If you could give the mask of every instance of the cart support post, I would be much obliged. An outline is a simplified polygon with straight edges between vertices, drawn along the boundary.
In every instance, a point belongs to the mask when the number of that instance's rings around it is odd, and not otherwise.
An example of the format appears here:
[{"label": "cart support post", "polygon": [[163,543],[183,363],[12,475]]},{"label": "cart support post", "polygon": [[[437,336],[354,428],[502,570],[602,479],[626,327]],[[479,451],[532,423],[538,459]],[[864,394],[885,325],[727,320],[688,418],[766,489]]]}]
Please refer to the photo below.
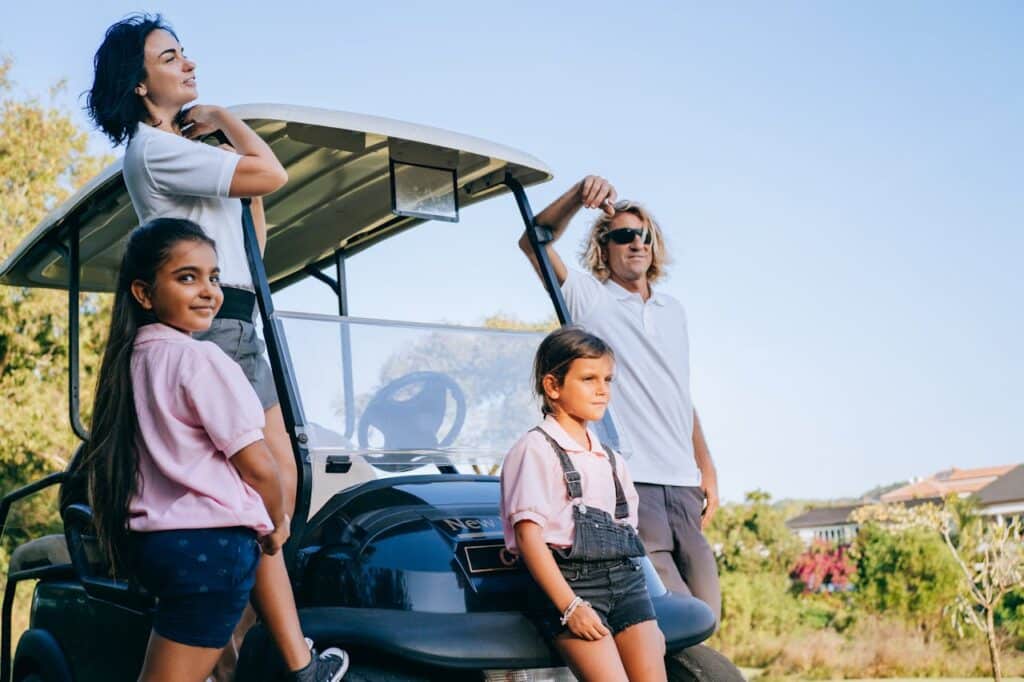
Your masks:
[{"label": "cart support post", "polygon": [[245,246],[249,268],[263,325],[263,332],[284,421],[288,432],[297,469],[297,483],[295,512],[291,522],[291,540],[285,547],[285,560],[289,566],[294,558],[305,525],[309,509],[312,472],[307,449],[308,437],[305,431],[305,420],[297,395],[291,362],[280,320],[276,318],[271,293],[257,239],[250,206],[251,200],[243,197],[242,221]]},{"label": "cart support post", "polygon": [[[536,225],[532,210],[522,184],[509,173],[506,173],[504,183],[513,193],[520,211],[527,235],[540,268],[541,277],[550,297],[559,320],[563,326],[573,323],[546,250],[546,245],[554,240],[549,227]],[[597,425],[598,434],[603,442],[616,449],[620,449],[620,438],[610,410],[608,410]]]},{"label": "cart support post", "polygon": [[89,434],[82,423],[80,415],[80,375],[79,371],[80,311],[79,301],[80,287],[80,233],[77,224],[70,228],[68,257],[69,281],[68,294],[69,300],[68,355],[69,417],[72,429],[77,437],[84,442],[89,440]]},{"label": "cart support post", "polygon": [[338,315],[344,317],[348,315],[347,281],[346,266],[346,257],[343,249],[338,249],[334,252],[335,268],[335,279],[338,287],[336,291],[338,299]]},{"label": "cart support post", "polygon": [[[345,438],[351,438],[355,431],[355,399],[352,369],[351,332],[347,322],[343,320],[340,326],[340,344],[342,356],[342,365],[344,369],[344,381],[343,385],[345,412]],[[334,253],[335,267],[335,277],[337,285],[338,315],[343,318],[348,316],[349,312],[347,289],[346,255],[343,249],[338,248]]]},{"label": "cart support post", "polygon": [[510,173],[506,173],[503,183],[511,190],[518,205],[527,235],[540,268],[542,280],[549,294],[559,320],[562,325],[571,324],[571,317],[566,304],[545,247],[547,243],[552,242],[552,235],[549,228],[535,224],[534,215],[522,184]]}]

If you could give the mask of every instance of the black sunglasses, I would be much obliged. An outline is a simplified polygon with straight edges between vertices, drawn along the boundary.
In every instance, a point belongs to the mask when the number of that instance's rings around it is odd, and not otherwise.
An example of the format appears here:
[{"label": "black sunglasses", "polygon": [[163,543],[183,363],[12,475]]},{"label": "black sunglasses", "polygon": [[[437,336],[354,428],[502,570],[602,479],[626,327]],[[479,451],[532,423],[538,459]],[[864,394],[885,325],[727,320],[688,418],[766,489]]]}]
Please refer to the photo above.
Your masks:
[{"label": "black sunglasses", "polygon": [[636,237],[641,237],[644,244],[648,245],[652,243],[652,234],[649,230],[645,230],[637,228],[620,228],[607,232],[603,238],[606,243],[609,239],[619,245],[627,245],[633,242]]}]

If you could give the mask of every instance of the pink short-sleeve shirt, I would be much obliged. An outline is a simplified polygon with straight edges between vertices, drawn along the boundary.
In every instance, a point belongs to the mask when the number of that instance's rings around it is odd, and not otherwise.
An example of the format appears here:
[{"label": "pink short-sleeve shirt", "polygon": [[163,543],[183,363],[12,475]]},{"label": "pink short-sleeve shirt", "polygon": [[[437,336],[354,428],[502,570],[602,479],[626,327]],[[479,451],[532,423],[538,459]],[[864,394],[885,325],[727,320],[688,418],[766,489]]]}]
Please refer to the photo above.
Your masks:
[{"label": "pink short-sleeve shirt", "polygon": [[131,373],[138,424],[136,446],[139,458],[140,488],[129,503],[129,527],[136,532],[244,526],[265,535],[274,529],[261,497],[243,479],[228,459],[243,448],[263,438],[264,411],[243,370],[212,342],[199,341],[171,327],[159,323],[142,326],[136,336],[131,363]]},{"label": "pink short-sleeve shirt", "polygon": [[[501,517],[503,522],[505,543],[510,551],[518,552],[514,530],[516,523],[526,520],[533,521],[542,527],[542,537],[548,545],[567,548],[573,544],[575,530],[571,503],[558,457],[542,434],[530,431],[519,439],[504,459],[501,476]],[[608,457],[594,433],[588,429],[590,448],[585,447],[576,441],[551,417],[547,417],[540,427],[566,451],[581,476],[584,504],[604,510],[614,517],[615,507],[615,489]],[[621,456],[615,455],[617,472],[629,507],[629,515],[625,522],[637,528],[639,498],[625,463]]]}]

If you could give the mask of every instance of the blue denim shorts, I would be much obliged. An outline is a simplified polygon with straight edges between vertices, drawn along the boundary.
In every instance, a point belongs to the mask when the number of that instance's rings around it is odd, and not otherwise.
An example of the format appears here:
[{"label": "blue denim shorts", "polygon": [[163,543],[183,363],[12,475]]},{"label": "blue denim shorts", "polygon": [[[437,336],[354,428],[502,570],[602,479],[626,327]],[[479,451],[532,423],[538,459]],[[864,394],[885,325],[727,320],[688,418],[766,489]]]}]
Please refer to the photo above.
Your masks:
[{"label": "blue denim shorts", "polygon": [[[628,558],[604,561],[574,561],[557,558],[560,571],[576,595],[589,602],[604,624],[614,636],[634,624],[657,619],[647,588],[642,566],[638,562]],[[561,614],[542,590],[535,583],[528,598],[528,614],[545,638],[552,639],[569,630],[560,623]]]},{"label": "blue denim shorts", "polygon": [[255,579],[255,571],[261,555],[255,531],[246,527],[133,532],[135,574],[140,584],[157,599],[153,625],[154,632],[165,638],[188,646],[222,648],[227,644],[249,600]]}]

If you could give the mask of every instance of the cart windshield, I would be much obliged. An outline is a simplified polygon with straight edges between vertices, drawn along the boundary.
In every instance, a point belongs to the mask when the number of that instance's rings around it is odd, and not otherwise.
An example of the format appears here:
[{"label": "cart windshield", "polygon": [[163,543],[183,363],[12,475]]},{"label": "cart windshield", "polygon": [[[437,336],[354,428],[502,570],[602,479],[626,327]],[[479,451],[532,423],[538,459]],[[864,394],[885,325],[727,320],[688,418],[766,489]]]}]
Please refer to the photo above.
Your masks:
[{"label": "cart windshield", "polygon": [[368,480],[396,475],[433,474],[441,470],[489,474],[496,473],[503,457],[516,439],[540,420],[539,406],[531,388],[531,363],[544,333],[408,323],[295,313],[279,313],[306,428],[313,472],[311,516],[335,493]]}]

